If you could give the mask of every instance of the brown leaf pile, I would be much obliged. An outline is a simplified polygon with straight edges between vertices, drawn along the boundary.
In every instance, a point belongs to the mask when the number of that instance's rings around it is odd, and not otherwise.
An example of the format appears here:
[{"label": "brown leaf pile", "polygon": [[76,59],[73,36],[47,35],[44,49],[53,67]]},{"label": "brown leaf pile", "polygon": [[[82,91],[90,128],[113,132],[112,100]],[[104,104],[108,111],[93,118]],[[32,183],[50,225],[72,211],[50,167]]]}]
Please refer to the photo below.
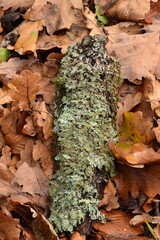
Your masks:
[{"label": "brown leaf pile", "polygon": [[[85,240],[87,237],[78,232],[74,232],[71,236],[63,233],[58,236],[47,220],[49,213],[50,200],[48,196],[48,185],[53,173],[53,166],[52,145],[54,137],[52,133],[53,123],[53,106],[54,82],[62,58],[66,52],[68,46],[81,41],[84,36],[98,34],[107,35],[108,39],[106,46],[107,53],[114,56],[120,61],[124,81],[119,91],[120,99],[117,117],[117,127],[119,134],[119,139],[117,143],[111,141],[108,145],[115,156],[116,176],[109,180],[104,189],[104,195],[99,205],[106,217],[106,223],[95,222],[87,239],[95,240],[122,239],[160,239],[160,226],[159,222],[160,200],[159,186],[160,182],[160,150],[159,146],[160,140],[160,47],[160,0],[115,0],[93,0],[89,1],[63,0],[38,0],[22,1],[0,0],[0,35],[1,47],[11,51],[9,56],[4,62],[0,47],[0,161],[0,239],[13,240],[33,240],[37,239],[54,240]],[[108,21],[105,26],[98,21],[95,9],[95,3],[98,7],[99,14],[107,17]],[[146,223],[150,224],[150,230],[146,227]]]}]

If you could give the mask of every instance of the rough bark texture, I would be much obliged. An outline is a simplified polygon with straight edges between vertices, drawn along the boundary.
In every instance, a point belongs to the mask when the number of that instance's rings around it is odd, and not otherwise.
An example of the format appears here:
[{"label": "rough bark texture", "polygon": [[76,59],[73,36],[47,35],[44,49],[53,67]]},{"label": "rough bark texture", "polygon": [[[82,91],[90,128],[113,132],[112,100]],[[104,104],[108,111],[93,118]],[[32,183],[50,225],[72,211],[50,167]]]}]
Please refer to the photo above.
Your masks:
[{"label": "rough bark texture", "polygon": [[83,222],[86,218],[90,220],[105,220],[104,215],[99,211],[97,206],[100,198],[102,197],[100,188],[101,184],[106,180],[109,174],[113,176],[114,170],[114,158],[107,146],[107,142],[112,139],[116,140],[117,133],[114,127],[117,104],[118,90],[121,82],[120,71],[120,67],[117,61],[113,58],[107,55],[105,49],[105,38],[99,35],[92,37],[88,37],[84,38],[81,44],[76,44],[68,49],[66,56],[62,60],[60,71],[56,79],[55,110],[55,114],[54,131],[57,135],[60,148],[55,160],[59,162],[59,169],[54,173],[50,188],[50,195],[53,201],[51,208],[50,220],[54,225],[58,231],[67,231],[72,232],[75,227]]}]

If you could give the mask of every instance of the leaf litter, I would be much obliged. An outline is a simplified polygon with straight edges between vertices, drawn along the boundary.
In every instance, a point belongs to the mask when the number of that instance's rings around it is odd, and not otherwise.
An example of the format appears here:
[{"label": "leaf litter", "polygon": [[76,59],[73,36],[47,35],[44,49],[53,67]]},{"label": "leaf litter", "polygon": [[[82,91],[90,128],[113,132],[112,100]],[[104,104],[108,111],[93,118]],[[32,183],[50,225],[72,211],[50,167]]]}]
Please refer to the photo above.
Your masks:
[{"label": "leaf litter", "polygon": [[[0,149],[1,153],[0,158],[0,221],[0,237],[7,240],[22,239],[29,240],[40,239],[69,239],[73,240],[96,239],[151,239],[151,236],[144,227],[145,221],[151,225],[156,237],[160,239],[159,216],[159,184],[160,178],[159,174],[160,152],[159,146],[160,138],[160,128],[159,81],[160,77],[159,64],[159,53],[160,49],[159,34],[159,1],[144,0],[139,2],[135,0],[119,0],[114,2],[101,0],[83,1],[55,1],[38,0],[34,1],[7,1],[0,0],[1,18],[7,14],[18,12],[18,16],[22,16],[22,21],[14,21],[15,27],[9,17],[7,24],[12,26],[12,30],[7,33],[2,27],[6,25],[1,23],[1,47],[12,50],[6,61],[0,64]],[[115,160],[117,172],[115,177],[109,180],[104,189],[104,195],[99,204],[107,219],[106,223],[95,222],[88,237],[76,231],[71,236],[63,234],[57,235],[52,227],[46,219],[49,215],[50,200],[48,194],[48,186],[53,173],[53,156],[51,151],[54,137],[52,133],[53,117],[53,106],[52,101],[54,90],[54,82],[60,66],[60,62],[66,51],[68,46],[81,41],[84,36],[96,34],[107,35],[108,39],[105,50],[120,61],[124,82],[119,90],[120,101],[117,116],[117,128],[119,132],[119,143],[110,142],[109,146],[115,156]],[[97,24],[97,15],[107,18],[108,22],[100,25]],[[99,13],[94,13],[96,4]],[[41,232],[41,225],[46,229]],[[147,231],[148,236],[144,236]]]}]

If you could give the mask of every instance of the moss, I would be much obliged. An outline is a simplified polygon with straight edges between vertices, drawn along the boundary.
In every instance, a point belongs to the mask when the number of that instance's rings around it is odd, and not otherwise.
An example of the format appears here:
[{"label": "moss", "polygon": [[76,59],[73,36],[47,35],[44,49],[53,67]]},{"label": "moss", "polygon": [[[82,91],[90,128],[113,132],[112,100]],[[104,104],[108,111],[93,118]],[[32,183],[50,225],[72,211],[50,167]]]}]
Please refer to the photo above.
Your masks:
[{"label": "moss", "polygon": [[50,186],[50,195],[53,201],[51,208],[50,220],[56,227],[57,231],[67,231],[72,232],[75,226],[83,222],[86,216],[93,220],[105,220],[104,215],[99,211],[97,207],[100,197],[96,187],[95,174],[97,169],[101,170],[105,169],[106,173],[114,174],[114,158],[107,146],[107,142],[112,139],[116,140],[117,134],[114,126],[117,104],[118,89],[121,82],[119,63],[113,58],[107,55],[105,51],[105,39],[98,34],[93,37],[88,37],[84,38],[81,44],[76,44],[68,49],[66,56],[62,60],[60,71],[56,79],[55,112],[54,132],[57,134],[60,150],[56,158],[59,163],[59,170],[54,173]]}]

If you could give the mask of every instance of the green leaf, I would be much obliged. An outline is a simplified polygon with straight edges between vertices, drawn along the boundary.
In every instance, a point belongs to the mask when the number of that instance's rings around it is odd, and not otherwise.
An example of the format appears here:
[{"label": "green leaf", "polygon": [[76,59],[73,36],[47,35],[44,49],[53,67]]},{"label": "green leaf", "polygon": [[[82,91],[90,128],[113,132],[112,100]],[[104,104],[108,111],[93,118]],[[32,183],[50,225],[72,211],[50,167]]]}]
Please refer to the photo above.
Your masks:
[{"label": "green leaf", "polygon": [[98,20],[99,21],[104,24],[106,24],[108,22],[108,18],[107,20],[106,16],[100,14],[99,11],[99,6],[97,3],[95,6],[95,12],[97,16]]},{"label": "green leaf", "polygon": [[145,222],[148,228],[155,240],[158,240],[158,238],[157,238],[153,229],[150,224],[146,221]]},{"label": "green leaf", "polygon": [[5,48],[0,47],[0,61],[2,62],[6,62],[8,58],[11,54],[11,52]]}]

